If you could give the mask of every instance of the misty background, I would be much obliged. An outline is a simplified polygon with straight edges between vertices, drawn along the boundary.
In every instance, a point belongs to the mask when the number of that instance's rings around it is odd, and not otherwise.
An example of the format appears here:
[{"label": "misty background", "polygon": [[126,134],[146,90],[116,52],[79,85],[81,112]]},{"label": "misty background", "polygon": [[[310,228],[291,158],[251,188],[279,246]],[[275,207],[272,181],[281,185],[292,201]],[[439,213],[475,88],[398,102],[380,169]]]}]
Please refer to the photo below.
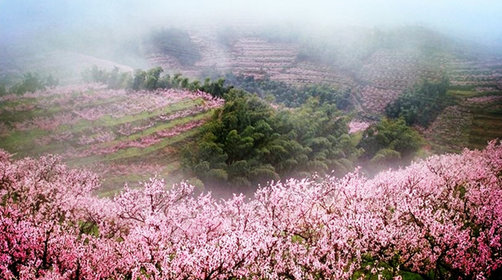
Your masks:
[{"label": "misty background", "polygon": [[185,25],[214,24],[241,22],[253,24],[266,23],[294,23],[300,26],[316,27],[338,25],[360,25],[370,27],[387,27],[403,25],[419,25],[435,29],[439,31],[490,45],[500,45],[502,41],[502,2],[494,0],[472,1],[455,1],[451,0],[437,1],[427,0],[421,1],[374,0],[334,1],[316,0],[310,1],[288,0],[267,1],[263,0],[252,1],[232,0],[204,1],[200,0],[148,1],[131,0],[115,1],[82,0],[70,1],[57,0],[49,1],[25,0],[27,1],[0,1],[0,32],[3,43],[22,42],[32,38],[60,36],[79,31],[81,35],[92,37],[92,32],[115,33],[117,37],[123,33],[134,33],[153,26],[169,24],[181,26]]},{"label": "misty background", "polygon": [[151,32],[163,28],[176,28],[193,30],[215,36],[214,30],[224,30],[230,28],[241,30],[259,28],[294,38],[301,34],[334,42],[351,42],[347,49],[351,49],[367,36],[367,30],[359,32],[363,29],[388,30],[409,26],[418,26],[432,30],[455,40],[461,40],[474,48],[499,52],[502,48],[502,2],[493,0],[475,1],[417,1],[377,0],[335,1],[315,0],[311,1],[283,0],[269,1],[261,0],[253,1],[231,0],[205,1],[200,0],[148,1],[131,0],[113,1],[84,0],[68,1],[59,0],[47,1],[26,0],[22,1],[0,1],[0,73],[2,77],[18,75],[30,71],[52,73],[57,77],[67,76],[78,77],[83,69],[96,65],[109,69],[114,65],[125,71],[150,66],[144,55],[145,51],[142,43]]},{"label": "misty background", "polygon": [[[254,93],[268,103],[294,108],[308,108],[310,97],[337,106],[360,127],[369,127],[385,117],[398,118],[405,112],[411,112],[406,125],[414,126],[420,120],[420,132],[432,143],[434,151],[459,151],[465,147],[484,147],[487,140],[501,137],[502,125],[499,102],[502,89],[502,4],[498,1],[429,1],[363,0],[349,1],[241,1],[237,0],[205,1],[196,0],[154,1],[125,0],[119,1],[78,0],[74,1],[0,1],[0,92],[19,95],[38,89],[29,85],[89,86],[81,83],[101,83],[113,89],[148,90],[177,88],[204,91],[222,98],[233,87]],[[25,154],[86,148],[89,143],[88,134],[101,136],[105,143],[127,137],[119,132],[127,129],[117,124],[102,126],[92,123],[84,130],[69,134],[45,135],[44,143],[52,145],[34,145],[31,128],[38,128],[41,120],[50,122],[56,118],[43,111],[32,112],[33,107],[11,103],[3,113],[4,123],[0,125],[0,144]],[[301,138],[296,141],[307,148],[300,153],[313,162],[300,167],[315,171],[336,167],[348,171],[352,163],[392,161],[397,158],[410,159],[413,153],[388,149],[389,143],[380,146],[367,143],[366,152],[360,159],[355,150],[339,153],[334,149],[320,152],[309,147],[317,145],[319,139]],[[171,146],[157,157],[151,157],[144,151],[118,149],[112,156],[128,158],[133,165],[153,162],[152,169],[170,172],[171,165],[182,161],[172,156],[180,151]],[[268,174],[290,176],[279,166],[257,165],[266,162],[245,158],[251,163],[237,178],[256,178],[245,170],[256,169]],[[227,161],[210,166],[198,175],[202,178],[228,178],[233,168]],[[146,116],[131,125],[140,132],[160,125],[166,120],[159,118],[152,122]],[[288,117],[292,123],[300,123],[312,115],[307,113],[296,120],[299,109]],[[197,154],[189,154],[186,158],[196,166],[206,160]],[[89,101],[81,110],[107,108]],[[335,147],[342,142],[332,137],[322,143]],[[346,147],[361,148],[359,136]],[[422,139],[418,132],[408,127],[412,139]],[[100,158],[96,158],[96,170],[102,171]],[[107,177],[124,180],[121,173]],[[77,117],[72,109],[64,117]],[[319,117],[304,127],[314,127]],[[423,156],[429,152],[428,147],[418,152]],[[324,137],[325,130],[321,130],[315,137]],[[117,106],[114,100],[106,104]]]}]

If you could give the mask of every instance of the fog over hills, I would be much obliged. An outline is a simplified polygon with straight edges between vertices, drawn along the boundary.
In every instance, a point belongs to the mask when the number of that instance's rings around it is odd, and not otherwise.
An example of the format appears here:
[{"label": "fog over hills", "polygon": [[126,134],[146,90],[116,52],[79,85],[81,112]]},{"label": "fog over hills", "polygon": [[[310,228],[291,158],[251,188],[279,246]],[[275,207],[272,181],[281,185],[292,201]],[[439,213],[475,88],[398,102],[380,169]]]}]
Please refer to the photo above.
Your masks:
[{"label": "fog over hills", "polygon": [[[252,30],[292,39],[319,41],[321,45],[339,41],[347,45],[341,51],[345,56],[357,52],[358,44],[365,44],[375,30],[385,32],[409,26],[417,26],[431,30],[441,36],[484,51],[499,52],[502,35],[500,28],[502,21],[498,15],[502,10],[502,4],[496,1],[423,1],[417,2],[387,1],[232,1],[150,1],[146,2],[134,0],[120,1],[0,1],[0,49],[0,68],[3,75],[38,70],[53,72],[58,77],[62,73],[73,73],[74,79],[89,63],[81,65],[82,55],[95,57],[94,63],[109,68],[114,62],[122,68],[144,68],[150,65],[145,50],[144,42],[151,30],[166,27],[179,28],[205,34],[206,38],[214,40],[221,30]],[[222,64],[228,59],[227,55],[213,48],[214,55]],[[404,30],[402,42],[412,44],[414,33],[408,34]],[[48,61],[57,65],[46,70],[42,65]],[[65,59],[61,61],[54,59],[61,50]],[[100,63],[104,60],[112,61],[108,63]]]},{"label": "fog over hills", "polygon": [[377,0],[255,0],[151,0],[0,0],[0,279],[391,279],[395,280],[502,279],[502,9],[502,0],[428,0],[419,1]]},{"label": "fog over hills", "polygon": [[502,2],[494,0],[472,1],[431,1],[364,0],[348,1],[331,1],[315,0],[306,2],[297,0],[293,1],[244,1],[240,0],[204,1],[198,0],[178,1],[141,1],[135,0],[115,1],[63,1],[59,0],[49,1],[5,1],[0,1],[0,33],[5,40],[27,40],[27,38],[54,35],[61,36],[76,31],[86,32],[85,36],[92,38],[93,33],[104,33],[112,31],[115,36],[150,28],[154,25],[164,25],[169,24],[181,26],[199,24],[210,25],[239,22],[246,22],[250,24],[277,23],[293,23],[300,27],[318,28],[324,26],[346,26],[387,27],[409,25],[420,25],[456,36],[489,45],[498,45],[502,37],[500,28],[502,21],[499,15],[502,11]]}]

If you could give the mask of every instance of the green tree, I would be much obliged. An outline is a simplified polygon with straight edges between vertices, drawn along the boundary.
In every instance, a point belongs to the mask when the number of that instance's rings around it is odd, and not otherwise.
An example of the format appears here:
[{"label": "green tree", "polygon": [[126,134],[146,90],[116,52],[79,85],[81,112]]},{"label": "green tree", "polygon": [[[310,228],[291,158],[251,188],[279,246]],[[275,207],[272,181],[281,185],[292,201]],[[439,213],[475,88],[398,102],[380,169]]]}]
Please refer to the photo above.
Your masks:
[{"label": "green tree", "polygon": [[[351,168],[356,150],[347,134],[347,120],[335,105],[324,104],[320,106],[318,98],[312,98],[303,106],[294,110],[288,110],[276,111],[261,99],[256,96],[240,90],[231,89],[225,96],[226,102],[223,108],[216,111],[211,120],[203,126],[202,138],[198,141],[198,145],[188,148],[185,156],[189,157],[184,166],[192,170],[206,182],[211,180],[220,181],[227,175],[228,181],[240,185],[248,185],[278,179],[282,176],[300,176],[304,175],[303,171],[327,172],[332,169],[336,169],[342,174]],[[218,168],[218,172],[210,171]]]},{"label": "green tree", "polygon": [[132,89],[135,90],[140,90],[145,88],[145,84],[146,74],[148,74],[144,71],[139,69],[135,71],[132,84]]},{"label": "green tree", "polygon": [[23,94],[27,92],[33,92],[37,90],[41,90],[45,89],[45,84],[41,78],[37,74],[31,73],[26,73],[23,77],[22,81],[17,83],[13,86],[10,88],[10,92],[18,94]]},{"label": "green tree", "polygon": [[408,125],[413,125],[417,124],[424,127],[428,126],[450,102],[449,101],[446,94],[449,86],[448,78],[444,77],[438,82],[431,82],[425,80],[406,91],[394,101],[387,106],[385,110],[387,116],[391,118],[403,117]]},{"label": "green tree", "polygon": [[158,88],[159,81],[160,75],[163,71],[164,70],[160,67],[156,67],[147,71],[145,77],[145,89],[149,90],[153,90]]},{"label": "green tree", "polygon": [[424,141],[422,137],[415,130],[408,126],[403,118],[400,118],[396,120],[386,119],[384,118],[378,123],[370,127],[363,133],[363,137],[359,145],[364,151],[362,158],[364,160],[368,160],[376,164],[387,163],[391,162],[391,161],[403,159],[404,161],[408,161],[412,159],[416,151],[423,145]]}]

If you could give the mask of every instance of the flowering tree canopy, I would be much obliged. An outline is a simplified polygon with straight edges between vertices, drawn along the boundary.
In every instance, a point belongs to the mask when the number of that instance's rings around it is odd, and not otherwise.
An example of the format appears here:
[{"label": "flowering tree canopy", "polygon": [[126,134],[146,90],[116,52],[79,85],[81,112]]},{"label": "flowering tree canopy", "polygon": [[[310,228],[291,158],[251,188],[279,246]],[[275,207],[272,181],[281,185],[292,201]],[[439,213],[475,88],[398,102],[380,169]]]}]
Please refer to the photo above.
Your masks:
[{"label": "flowering tree canopy", "polygon": [[383,172],[370,179],[354,172],[340,179],[330,176],[319,178],[273,182],[259,189],[251,199],[239,194],[228,200],[217,200],[209,194],[194,195],[192,186],[182,183],[168,189],[161,179],[153,178],[140,189],[125,189],[113,199],[96,198],[91,192],[100,186],[97,177],[88,171],[68,169],[57,156],[47,156],[36,159],[27,158],[15,161],[5,151],[0,151],[0,278],[7,279],[310,279],[347,279],[371,277],[400,279],[405,272],[414,272],[427,278],[446,279],[482,279],[500,277],[502,245],[502,146],[493,140],[484,151],[465,151],[458,155],[435,156],[400,170]]}]

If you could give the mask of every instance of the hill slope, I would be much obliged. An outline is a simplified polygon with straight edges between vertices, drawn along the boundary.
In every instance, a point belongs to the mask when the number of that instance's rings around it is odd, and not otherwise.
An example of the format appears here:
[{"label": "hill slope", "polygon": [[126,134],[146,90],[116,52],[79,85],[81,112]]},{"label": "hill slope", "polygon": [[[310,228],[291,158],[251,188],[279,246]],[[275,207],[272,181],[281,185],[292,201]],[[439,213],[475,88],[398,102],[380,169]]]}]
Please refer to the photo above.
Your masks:
[{"label": "hill slope", "polygon": [[184,90],[159,90],[152,92],[128,92],[124,90],[111,90],[97,84],[88,84],[79,86],[57,87],[43,91],[18,95],[1,96],[0,119],[0,146],[15,154],[16,157],[35,156],[45,153],[55,153],[62,154],[64,159],[72,165],[90,167],[104,177],[106,186],[121,187],[123,181],[134,181],[157,174],[165,175],[177,167],[176,146],[195,133],[195,129],[204,123],[205,119],[209,117],[213,109],[222,105],[222,100],[212,98],[209,94]]}]

